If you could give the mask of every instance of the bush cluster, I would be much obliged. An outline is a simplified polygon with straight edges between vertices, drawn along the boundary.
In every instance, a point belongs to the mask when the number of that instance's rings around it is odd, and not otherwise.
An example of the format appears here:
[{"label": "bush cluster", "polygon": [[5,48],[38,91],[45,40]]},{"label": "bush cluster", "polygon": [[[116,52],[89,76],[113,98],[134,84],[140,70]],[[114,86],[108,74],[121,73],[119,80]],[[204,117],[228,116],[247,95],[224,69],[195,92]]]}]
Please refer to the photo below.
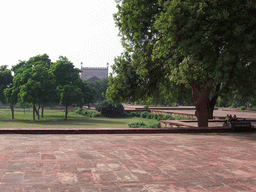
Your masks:
[{"label": "bush cluster", "polygon": [[75,112],[78,114],[80,114],[87,117],[99,117],[102,115],[93,110],[84,110],[80,108],[76,110]]},{"label": "bush cluster", "polygon": [[159,114],[151,113],[147,111],[142,111],[144,112],[132,112],[128,113],[128,116],[134,117],[138,117],[150,119],[165,120],[195,120],[195,118],[187,117],[183,117],[177,116],[173,117],[170,115]]},{"label": "bush cluster", "polygon": [[138,122],[128,123],[128,126],[131,128],[160,128],[160,123],[158,122],[151,124],[147,124],[141,121]]},{"label": "bush cluster", "polygon": [[240,110],[246,110],[248,108],[246,106],[242,106],[241,105]]},{"label": "bush cluster", "polygon": [[108,103],[106,100],[101,102],[96,106],[96,110],[100,112],[101,112],[101,114],[107,117],[120,117],[124,116],[124,109],[123,105],[119,103],[117,106],[112,105],[114,104]]},{"label": "bush cluster", "polygon": [[140,113],[138,112],[131,112],[127,115],[129,116],[134,117],[140,117]]}]

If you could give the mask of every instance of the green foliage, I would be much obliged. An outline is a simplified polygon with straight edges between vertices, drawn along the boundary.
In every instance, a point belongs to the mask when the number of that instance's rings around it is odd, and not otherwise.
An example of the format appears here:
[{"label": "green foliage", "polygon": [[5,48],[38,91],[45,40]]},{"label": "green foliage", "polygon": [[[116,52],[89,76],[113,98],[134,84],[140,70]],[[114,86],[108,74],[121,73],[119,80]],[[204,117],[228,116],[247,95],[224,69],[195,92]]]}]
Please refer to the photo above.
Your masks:
[{"label": "green foliage", "polygon": [[147,126],[148,125],[143,122],[142,121],[138,122],[128,123],[128,126],[131,128],[146,128]]},{"label": "green foliage", "polygon": [[84,110],[80,108],[76,110],[75,112],[78,114],[80,114],[87,117],[99,117],[102,115],[93,110]]},{"label": "green foliage", "polygon": [[0,101],[3,103],[7,102],[6,101],[4,93],[4,89],[5,89],[11,86],[13,77],[12,78],[11,70],[8,70],[6,65],[2,65],[4,66],[0,66]]},{"label": "green foliage", "polygon": [[184,117],[176,116],[175,115],[174,120],[196,120],[196,118],[188,117]]},{"label": "green foliage", "polygon": [[144,111],[140,113],[140,117],[144,118],[148,118],[146,117],[151,113],[147,111]]},{"label": "green foliage", "polygon": [[248,108],[246,106],[242,106],[238,109],[242,110],[246,110]]},{"label": "green foliage", "polygon": [[155,114],[153,113],[149,113],[147,116],[148,119],[151,119],[155,118]]},{"label": "green foliage", "polygon": [[[8,88],[5,89],[4,94],[8,102],[12,104],[18,103],[22,104],[29,103],[38,104],[39,107],[46,103],[59,103],[66,106],[73,105],[77,105],[81,107],[86,104],[88,104],[93,101],[94,89],[89,86],[87,82],[83,82],[79,77],[80,70],[74,67],[74,66],[66,57],[60,56],[58,60],[54,63],[51,62],[48,55],[44,54],[45,55],[39,55],[32,57],[27,61],[21,61],[16,65],[12,67],[14,74],[13,80],[13,84],[10,84]],[[66,114],[65,119],[67,119],[67,115],[68,111],[66,109]],[[1,80],[1,69],[0,71],[0,82]],[[39,118],[39,112],[37,112],[38,116]],[[0,97],[1,100],[1,94]]]},{"label": "green foliage", "polygon": [[109,81],[108,78],[105,78],[101,80],[91,81],[93,82],[88,82],[89,86],[92,86],[90,87],[94,88],[94,94],[93,92],[94,96],[94,102],[100,102],[106,100],[105,95],[106,95],[106,91],[109,85],[108,84]]},{"label": "green foliage", "polygon": [[94,100],[95,89],[88,84],[88,82],[84,81],[84,82],[80,79],[78,79],[76,83],[76,86],[80,88],[81,90],[81,94],[79,98],[76,103],[78,106],[82,108],[84,105],[88,105],[89,106]]},{"label": "green foliage", "polygon": [[57,92],[60,98],[60,104],[65,106],[69,106],[78,102],[82,94],[82,92],[80,88],[74,85],[66,84],[68,85],[61,86],[63,85],[59,85],[57,88]]},{"label": "green foliage", "polygon": [[167,98],[171,101],[186,100],[193,98],[198,114],[198,121],[201,126],[207,126],[205,123],[210,115],[219,96],[226,95],[233,90],[239,91],[242,96],[255,96],[256,84],[255,85],[256,77],[256,57],[255,53],[256,43],[256,31],[254,27],[256,23],[255,11],[256,5],[253,1],[247,0],[242,2],[238,0],[216,1],[196,1],[192,0],[178,1],[140,0],[123,0],[118,3],[118,11],[114,16],[125,50],[123,54],[115,59],[115,63],[113,66],[113,73],[109,77],[110,85],[107,91],[107,95],[108,101],[115,103],[122,101],[135,101],[142,100],[147,102],[147,104],[160,102],[162,98]]},{"label": "green foliage", "polygon": [[79,108],[75,110],[75,113],[80,114],[82,114],[83,109]]},{"label": "green foliage", "polygon": [[101,114],[107,117],[119,117],[123,116],[124,110],[124,108],[122,104],[118,104],[117,106],[112,105],[114,104],[108,103],[106,100],[101,102],[96,106],[96,110],[100,112],[101,112]]},{"label": "green foliage", "polygon": [[246,106],[248,104],[256,105],[256,97],[254,96],[248,96],[244,95],[237,91],[232,91],[232,92],[224,97],[224,96],[218,98],[217,102],[217,106],[220,107],[229,107],[236,108],[242,106]]},{"label": "green foliage", "polygon": [[147,124],[141,121],[138,122],[128,123],[128,126],[131,128],[160,128],[160,123],[158,122],[156,122],[152,124]]},{"label": "green foliage", "polygon": [[5,98],[7,102],[11,104],[16,104],[18,100],[18,98],[19,88],[14,86],[12,86],[10,87],[5,89],[4,92]]},{"label": "green foliage", "polygon": [[159,121],[162,120],[164,120],[164,115],[162,114],[155,114],[155,117],[153,117]]},{"label": "green foliage", "polygon": [[155,123],[149,125],[150,128],[161,128],[160,123],[159,122],[155,122]]},{"label": "green foliage", "polygon": [[[94,89],[89,86],[87,82],[82,82],[82,81],[79,76],[79,72],[82,72],[79,69],[74,67],[73,63],[69,61],[66,57],[60,56],[58,60],[53,64],[51,69],[56,79],[56,101],[59,101],[61,105],[68,106],[73,105],[77,105],[81,107],[86,104],[89,105],[93,100]],[[65,119],[67,119],[67,110],[66,112]]]},{"label": "green foliage", "polygon": [[136,117],[140,117],[140,113],[138,112],[131,112],[127,114],[129,115],[127,116]]},{"label": "green foliage", "polygon": [[16,103],[17,101],[21,103],[27,103],[42,104],[51,101],[52,97],[54,94],[54,88],[55,78],[53,74],[49,69],[50,69],[51,62],[47,54],[39,55],[31,58],[27,61],[20,61],[20,63],[12,67],[15,74],[13,78],[13,85],[6,92],[6,96],[8,96],[8,101],[11,103]]},{"label": "green foliage", "polygon": [[141,112],[140,115],[140,117],[150,119],[157,119],[158,121],[163,120],[196,120],[195,118],[189,117],[183,117],[177,116],[173,117],[170,115],[157,114],[148,112],[149,111],[144,111],[146,112]]},{"label": "green foliage", "polygon": [[58,60],[52,65],[51,69],[56,79],[56,85],[62,85],[73,84],[79,80],[79,73],[82,71],[77,68],[74,67],[73,63],[69,61],[66,57],[62,56],[60,56]]}]

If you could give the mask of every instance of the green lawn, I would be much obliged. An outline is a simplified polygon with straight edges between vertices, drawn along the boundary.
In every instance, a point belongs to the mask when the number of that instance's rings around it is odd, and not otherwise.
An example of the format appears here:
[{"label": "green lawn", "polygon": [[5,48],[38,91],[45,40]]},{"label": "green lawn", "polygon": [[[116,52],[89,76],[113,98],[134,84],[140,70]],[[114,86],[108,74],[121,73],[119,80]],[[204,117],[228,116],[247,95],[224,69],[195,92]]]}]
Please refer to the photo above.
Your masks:
[{"label": "green lawn", "polygon": [[100,117],[90,118],[85,117],[74,112],[69,112],[68,116],[68,120],[64,120],[65,113],[60,110],[56,110],[46,109],[44,112],[44,118],[36,119],[35,123],[32,118],[32,110],[26,110],[25,115],[22,109],[15,109],[15,120],[11,119],[11,109],[0,109],[0,128],[128,128],[128,123],[133,122],[142,121],[148,124],[151,124],[158,121],[154,119],[150,119],[135,117],[113,118]]}]

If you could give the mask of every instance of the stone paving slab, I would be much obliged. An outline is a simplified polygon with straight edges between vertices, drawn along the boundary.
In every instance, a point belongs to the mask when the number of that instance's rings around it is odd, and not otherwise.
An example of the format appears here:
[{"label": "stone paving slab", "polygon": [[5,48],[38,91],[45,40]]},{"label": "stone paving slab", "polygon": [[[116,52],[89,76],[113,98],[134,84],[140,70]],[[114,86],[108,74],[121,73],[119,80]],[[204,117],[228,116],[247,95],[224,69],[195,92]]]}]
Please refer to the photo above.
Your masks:
[{"label": "stone paving slab", "polygon": [[45,191],[49,192],[62,191],[119,191],[123,192],[130,191],[148,191],[152,192],[161,191],[256,191],[256,133],[220,133],[218,134],[161,134],[99,135],[30,135],[14,134],[0,135],[0,191]]}]

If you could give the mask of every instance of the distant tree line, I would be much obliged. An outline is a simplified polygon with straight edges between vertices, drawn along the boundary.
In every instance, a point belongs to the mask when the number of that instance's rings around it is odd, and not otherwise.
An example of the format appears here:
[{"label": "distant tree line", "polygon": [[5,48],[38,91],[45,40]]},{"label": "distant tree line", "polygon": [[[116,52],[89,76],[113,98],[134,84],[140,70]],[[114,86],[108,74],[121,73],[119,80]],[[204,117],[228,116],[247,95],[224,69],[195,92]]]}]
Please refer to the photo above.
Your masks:
[{"label": "distant tree line", "polygon": [[[33,120],[35,120],[37,115],[38,119],[43,116],[44,108],[46,104],[54,103],[54,104],[58,103],[65,106],[65,119],[67,119],[68,111],[68,106],[72,106],[74,105],[82,108],[85,105],[89,105],[100,100],[102,100],[100,91],[104,91],[100,82],[90,83],[91,85],[86,81],[83,82],[79,76],[81,70],[74,67],[73,63],[69,61],[66,57],[60,56],[56,62],[52,62],[47,54],[33,56],[27,61],[19,61],[19,63],[11,68],[11,70],[7,69],[7,66],[0,66],[0,101],[3,103],[9,103],[11,110],[13,120],[14,118],[14,105],[18,104],[21,106],[25,106],[28,104],[32,104],[33,112]],[[104,80],[104,85],[107,85],[107,80]]]}]

